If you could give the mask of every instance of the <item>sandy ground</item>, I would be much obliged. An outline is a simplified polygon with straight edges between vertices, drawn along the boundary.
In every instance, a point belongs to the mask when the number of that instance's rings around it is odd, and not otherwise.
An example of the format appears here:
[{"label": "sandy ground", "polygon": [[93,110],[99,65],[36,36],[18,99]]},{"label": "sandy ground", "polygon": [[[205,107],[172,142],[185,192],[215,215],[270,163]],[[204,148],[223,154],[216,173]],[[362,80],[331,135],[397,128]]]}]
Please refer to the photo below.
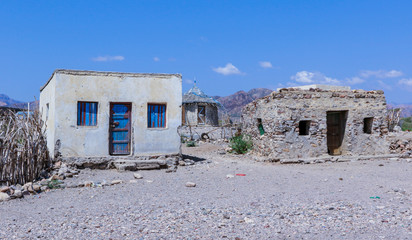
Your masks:
[{"label": "sandy ground", "polygon": [[[183,154],[198,161],[195,165],[179,167],[176,172],[166,173],[165,170],[139,171],[143,178],[131,183],[133,172],[118,172],[114,170],[82,170],[79,176],[65,181],[69,184],[87,181],[110,181],[120,179],[125,183],[111,186],[91,188],[87,187],[58,190],[0,203],[0,239],[203,239],[383,239],[412,239],[412,163],[402,160],[380,160],[302,165],[298,164],[284,165],[276,163],[261,163],[251,161],[249,157],[229,154],[222,155],[218,153],[221,147],[210,144],[203,144],[194,148],[183,147]],[[187,181],[196,183],[196,187],[185,187]],[[239,177],[235,174],[246,174]]]}]

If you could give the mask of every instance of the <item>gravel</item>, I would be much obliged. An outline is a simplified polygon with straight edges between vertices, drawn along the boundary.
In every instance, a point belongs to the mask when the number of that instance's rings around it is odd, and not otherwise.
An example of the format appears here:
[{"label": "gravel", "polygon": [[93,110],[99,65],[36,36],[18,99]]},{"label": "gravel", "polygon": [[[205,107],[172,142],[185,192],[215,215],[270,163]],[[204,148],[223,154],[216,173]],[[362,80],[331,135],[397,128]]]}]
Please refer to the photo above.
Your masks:
[{"label": "gravel", "polygon": [[[0,239],[211,239],[412,239],[412,192],[411,163],[401,159],[311,164],[307,165],[251,162],[249,155],[220,154],[222,147],[210,144],[200,144],[199,147],[183,148],[184,157],[193,160],[194,164],[178,167],[176,172],[167,173],[163,170],[145,171],[138,172],[143,179],[136,181],[133,172],[118,172],[114,170],[82,170],[78,176],[64,180],[65,184],[71,188],[59,189],[18,199],[0,202]],[[188,182],[196,183],[196,187],[185,187]],[[79,187],[85,182],[90,182],[89,187]],[[116,185],[94,183],[117,183]]]}]

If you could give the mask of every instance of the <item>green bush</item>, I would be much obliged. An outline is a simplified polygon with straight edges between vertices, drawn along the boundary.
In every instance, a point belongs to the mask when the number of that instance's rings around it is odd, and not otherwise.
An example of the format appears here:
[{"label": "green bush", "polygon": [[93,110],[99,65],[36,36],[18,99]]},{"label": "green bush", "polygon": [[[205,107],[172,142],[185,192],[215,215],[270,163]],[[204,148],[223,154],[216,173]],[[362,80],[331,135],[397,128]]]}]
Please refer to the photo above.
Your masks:
[{"label": "green bush", "polygon": [[194,141],[189,141],[186,143],[186,147],[195,147],[196,145]]},{"label": "green bush", "polygon": [[412,117],[407,117],[409,118],[405,118],[401,119],[402,123],[401,127],[403,131],[412,131]]},{"label": "green bush", "polygon": [[230,141],[230,145],[229,146],[234,150],[231,152],[235,152],[239,154],[243,154],[247,152],[252,149],[253,145],[253,143],[250,137],[251,136],[241,134],[241,135],[233,137]]}]

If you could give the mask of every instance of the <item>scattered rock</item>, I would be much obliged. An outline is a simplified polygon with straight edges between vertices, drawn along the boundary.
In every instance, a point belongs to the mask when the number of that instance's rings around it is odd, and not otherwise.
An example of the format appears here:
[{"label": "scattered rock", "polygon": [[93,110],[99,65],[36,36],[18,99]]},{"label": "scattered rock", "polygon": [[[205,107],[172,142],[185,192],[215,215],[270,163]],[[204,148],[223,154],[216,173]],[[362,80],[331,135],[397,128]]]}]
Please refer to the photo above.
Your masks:
[{"label": "scattered rock", "polygon": [[48,180],[64,180],[62,176],[54,175]]},{"label": "scattered rock", "polygon": [[196,187],[196,183],[191,182],[187,182],[185,185],[187,187]]},{"label": "scattered rock", "polygon": [[1,192],[0,193],[0,202],[9,200],[10,198],[10,197],[7,193]]},{"label": "scattered rock", "polygon": [[37,184],[33,184],[32,186],[33,190],[37,192],[41,191],[41,186]]},{"label": "scattered rock", "polygon": [[221,149],[216,152],[221,155],[225,155],[226,153],[227,152],[223,149]]},{"label": "scattered rock", "polygon": [[144,177],[142,176],[138,173],[134,173],[133,175],[135,179],[141,179]]},{"label": "scattered rock", "polygon": [[111,185],[120,184],[124,182],[121,180],[113,180],[112,182],[111,180]]},{"label": "scattered rock", "polygon": [[19,198],[23,197],[23,194],[21,190],[15,190],[13,194],[13,195],[10,196],[13,198]]},{"label": "scattered rock", "polygon": [[4,186],[0,188],[0,192],[5,193],[9,191],[11,189],[7,186]]},{"label": "scattered rock", "polygon": [[85,187],[92,187],[93,183],[92,181],[85,181],[83,185]]}]

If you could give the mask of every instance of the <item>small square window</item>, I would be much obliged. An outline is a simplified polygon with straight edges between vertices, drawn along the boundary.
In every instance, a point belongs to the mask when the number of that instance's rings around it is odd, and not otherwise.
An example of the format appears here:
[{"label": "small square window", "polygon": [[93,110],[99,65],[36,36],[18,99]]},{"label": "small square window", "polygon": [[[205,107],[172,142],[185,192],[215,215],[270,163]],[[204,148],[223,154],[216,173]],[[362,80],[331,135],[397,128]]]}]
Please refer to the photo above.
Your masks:
[{"label": "small square window", "polygon": [[78,102],[77,107],[77,125],[82,126],[96,126],[97,124],[97,119],[98,103],[96,102]]},{"label": "small square window", "polygon": [[364,127],[363,129],[364,133],[369,134],[373,133],[372,132],[373,121],[373,117],[367,117],[369,118],[364,118]]},{"label": "small square window", "polygon": [[148,128],[165,128],[166,124],[166,104],[148,104]]},{"label": "small square window", "polygon": [[309,135],[310,123],[312,121],[308,120],[303,120],[305,121],[300,121],[299,124],[299,135]]}]

